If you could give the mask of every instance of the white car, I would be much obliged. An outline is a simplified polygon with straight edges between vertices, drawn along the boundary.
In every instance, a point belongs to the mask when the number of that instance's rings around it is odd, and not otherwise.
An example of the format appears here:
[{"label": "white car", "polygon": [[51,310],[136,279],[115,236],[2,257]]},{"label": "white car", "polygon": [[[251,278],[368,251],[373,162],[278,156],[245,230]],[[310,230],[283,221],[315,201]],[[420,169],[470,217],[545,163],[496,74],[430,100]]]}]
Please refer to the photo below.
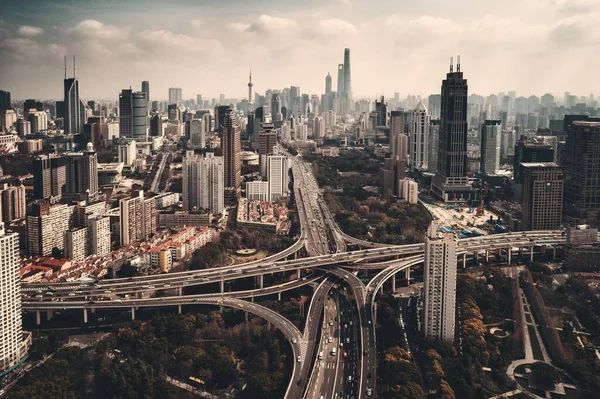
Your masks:
[{"label": "white car", "polygon": [[298,355],[297,358],[297,362],[299,362],[300,364],[301,360],[301,356]]}]

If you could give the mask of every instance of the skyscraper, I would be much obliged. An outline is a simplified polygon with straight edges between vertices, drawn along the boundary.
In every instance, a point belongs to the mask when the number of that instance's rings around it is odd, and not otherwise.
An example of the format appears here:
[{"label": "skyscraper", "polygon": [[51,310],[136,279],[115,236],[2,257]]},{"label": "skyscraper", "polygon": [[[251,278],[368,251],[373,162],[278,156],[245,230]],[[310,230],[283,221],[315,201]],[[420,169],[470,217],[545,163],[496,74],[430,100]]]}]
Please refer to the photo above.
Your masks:
[{"label": "skyscraper", "polygon": [[420,100],[415,109],[411,112],[409,124],[410,150],[410,162],[411,168],[426,169],[428,162],[428,145],[429,135],[430,119],[425,106]]},{"label": "skyscraper", "polygon": [[66,184],[63,199],[70,200],[95,200],[98,196],[98,182],[97,155],[92,144],[88,143],[87,147],[83,152],[77,153],[69,153],[64,156],[66,164]]},{"label": "skyscraper", "polygon": [[174,104],[181,105],[182,101],[182,89],[180,88],[170,88],[168,89],[169,99],[169,104]]},{"label": "skyscraper", "polygon": [[268,157],[268,193],[269,201],[277,201],[288,192],[288,178],[289,168],[287,156],[277,155],[272,155]]},{"label": "skyscraper", "polygon": [[200,149],[205,147],[205,136],[206,132],[204,119],[194,119],[186,123],[189,129],[189,141],[193,149],[194,148],[200,148]]},{"label": "skyscraper", "polygon": [[4,223],[0,223],[0,292],[2,292],[2,300],[0,300],[0,324],[1,328],[0,339],[0,373],[4,373],[17,365],[25,356],[27,352],[31,337],[24,341],[22,331],[20,271],[19,244],[19,237],[18,233],[7,232],[4,227]]},{"label": "skyscraper", "polygon": [[46,199],[51,197],[55,197],[55,200],[50,200],[52,202],[60,199],[64,193],[66,182],[66,174],[65,157],[51,157],[43,156],[33,161],[34,189],[34,199]]},{"label": "skyscraper", "polygon": [[130,89],[123,89],[119,96],[119,136],[122,138],[132,138],[140,142],[147,141],[148,127],[146,92],[134,92]]},{"label": "skyscraper", "polygon": [[121,245],[126,245],[139,242],[145,239],[151,234],[156,233],[156,203],[154,198],[145,198],[142,190],[133,192],[130,198],[121,199],[119,204],[120,208],[120,235]]},{"label": "skyscraper", "polygon": [[252,112],[254,110],[254,106],[252,98],[253,87],[251,69],[249,74],[248,91],[248,108],[249,112]]},{"label": "skyscraper", "polygon": [[467,160],[467,106],[468,88],[467,81],[460,70],[460,57],[455,72],[451,63],[449,72],[441,87],[441,111],[437,168],[436,174],[432,180],[432,192],[446,202],[466,201],[472,191],[472,187],[468,183],[467,173],[468,169]]},{"label": "skyscraper", "polygon": [[337,94],[339,97],[343,96],[344,92],[344,77],[345,79],[344,70],[344,64],[339,64],[338,66],[337,87]]},{"label": "skyscraper", "polygon": [[56,205],[52,206],[48,203],[35,203],[31,205],[31,209],[27,214],[27,244],[28,254],[32,256],[46,256],[51,255],[53,249],[64,250],[64,238],[65,232],[72,226],[74,206],[65,205]]},{"label": "skyscraper", "polygon": [[10,92],[6,91],[0,90],[0,111],[2,111],[12,109],[11,99],[11,95]]},{"label": "skyscraper", "polygon": [[375,100],[375,111],[377,115],[376,120],[376,126],[388,126],[387,115],[388,105],[387,107],[387,102],[385,102],[384,96],[381,96],[381,100],[379,101]]},{"label": "skyscraper", "polygon": [[235,110],[229,108],[225,111],[224,120],[224,125],[221,140],[221,148],[224,160],[224,178],[225,194],[228,202],[235,202],[239,196],[241,188],[241,161],[240,157],[241,145],[241,135],[239,118]]},{"label": "skyscraper", "polygon": [[330,74],[328,73],[325,80],[325,95],[327,96],[331,93],[332,89],[332,79]]},{"label": "skyscraper", "polygon": [[0,222],[10,223],[14,220],[24,218],[26,215],[26,197],[25,188],[23,185],[15,186],[9,186],[3,182],[0,186],[0,207],[1,213],[0,218]]},{"label": "skyscraper", "polygon": [[73,78],[67,78],[66,63],[66,56],[65,59],[65,68],[64,91],[64,119],[63,123],[65,134],[78,134],[82,133],[83,125],[85,122],[85,108],[82,108],[82,104],[79,97],[79,83],[76,77],[75,62],[75,57],[73,61]]},{"label": "skyscraper", "polygon": [[567,132],[566,150],[562,160],[565,170],[565,205],[566,215],[569,220],[576,223],[582,223],[597,224],[600,219],[600,121],[575,121],[567,127]]},{"label": "skyscraper", "polygon": [[278,92],[274,92],[272,93],[271,102],[271,114],[273,122],[281,122],[283,118],[282,116],[281,109],[281,102],[280,93]]},{"label": "skyscraper", "polygon": [[501,139],[501,120],[485,120],[481,127],[481,173],[487,175],[497,175],[499,171],[500,165]]},{"label": "skyscraper", "polygon": [[344,54],[344,62],[343,66],[344,80],[344,90],[346,105],[346,113],[349,109],[349,105],[352,101],[353,95],[352,97],[351,78],[350,55],[350,49],[345,47]]},{"label": "skyscraper", "polygon": [[442,238],[438,234],[438,225],[433,221],[429,226],[425,243],[424,272],[424,290],[423,328],[426,337],[452,342],[454,338],[455,322],[456,300],[457,262],[456,253],[457,241],[453,233],[445,233]]},{"label": "skyscraper", "polygon": [[523,170],[523,188],[522,211],[522,230],[526,231],[533,230],[555,230],[561,227],[563,200],[563,186],[564,182],[562,169],[555,163],[551,162],[545,163],[521,163]]},{"label": "skyscraper", "polygon": [[183,206],[184,210],[195,210],[202,209],[207,210],[214,214],[219,214],[223,212],[224,208],[224,166],[222,157],[215,157],[213,153],[207,153],[205,158],[200,155],[195,155],[191,152],[183,159]]},{"label": "skyscraper", "polygon": [[149,81],[142,81],[141,88],[142,92],[146,93],[145,94],[147,108],[149,109],[150,105],[150,92]]}]

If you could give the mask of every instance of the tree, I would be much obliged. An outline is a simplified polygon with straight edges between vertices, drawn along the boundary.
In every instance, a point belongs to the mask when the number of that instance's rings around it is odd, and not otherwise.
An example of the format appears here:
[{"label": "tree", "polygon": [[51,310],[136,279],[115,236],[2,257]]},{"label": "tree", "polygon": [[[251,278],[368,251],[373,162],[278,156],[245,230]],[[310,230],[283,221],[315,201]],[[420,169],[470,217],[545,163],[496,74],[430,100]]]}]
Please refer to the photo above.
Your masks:
[{"label": "tree", "polygon": [[553,366],[543,362],[536,362],[530,366],[531,372],[531,376],[536,383],[544,387],[553,388],[560,380],[560,374]]},{"label": "tree", "polygon": [[448,383],[444,380],[442,379],[440,383],[440,395],[441,399],[456,399],[455,393]]}]

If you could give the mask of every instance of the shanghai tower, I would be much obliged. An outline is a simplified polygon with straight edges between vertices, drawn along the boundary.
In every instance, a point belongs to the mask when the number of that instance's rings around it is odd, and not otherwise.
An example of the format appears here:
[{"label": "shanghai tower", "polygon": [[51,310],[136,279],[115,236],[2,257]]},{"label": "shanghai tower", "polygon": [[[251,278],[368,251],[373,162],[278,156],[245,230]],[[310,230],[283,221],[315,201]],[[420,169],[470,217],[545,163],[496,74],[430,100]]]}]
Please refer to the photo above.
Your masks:
[{"label": "shanghai tower", "polygon": [[345,98],[349,105],[352,99],[351,80],[350,55],[350,49],[345,47],[344,54],[344,70],[343,68],[344,76],[344,90]]}]

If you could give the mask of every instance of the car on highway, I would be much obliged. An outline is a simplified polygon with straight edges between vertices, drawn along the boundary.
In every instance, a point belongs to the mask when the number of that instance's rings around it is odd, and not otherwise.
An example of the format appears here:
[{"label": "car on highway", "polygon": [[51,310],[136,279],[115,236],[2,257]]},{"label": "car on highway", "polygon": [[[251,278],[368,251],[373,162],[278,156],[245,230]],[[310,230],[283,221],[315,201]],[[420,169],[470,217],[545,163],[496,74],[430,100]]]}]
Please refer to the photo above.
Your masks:
[{"label": "car on highway", "polygon": [[299,354],[297,357],[297,362],[300,363],[301,361],[301,357]]},{"label": "car on highway", "polygon": [[297,343],[297,339],[296,338],[292,338],[292,343],[295,344]]},{"label": "car on highway", "polygon": [[371,396],[372,395],[372,391],[371,388],[367,388],[367,392],[366,390],[367,396]]}]

